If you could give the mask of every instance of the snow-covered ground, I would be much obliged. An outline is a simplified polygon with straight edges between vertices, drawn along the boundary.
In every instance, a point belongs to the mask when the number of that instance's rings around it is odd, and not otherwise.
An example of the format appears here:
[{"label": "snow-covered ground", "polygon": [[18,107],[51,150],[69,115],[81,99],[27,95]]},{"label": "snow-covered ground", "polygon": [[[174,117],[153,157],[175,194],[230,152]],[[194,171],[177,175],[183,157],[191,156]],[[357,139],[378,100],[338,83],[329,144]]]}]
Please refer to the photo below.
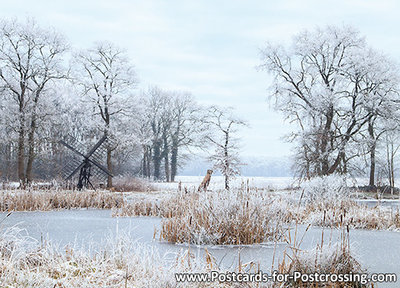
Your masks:
[{"label": "snow-covered ground", "polygon": [[[277,190],[294,188],[299,186],[299,179],[294,177],[259,177],[237,176],[239,177],[232,178],[230,182],[230,187],[233,188],[247,187],[248,186],[253,189]],[[151,185],[160,190],[177,190],[180,182],[183,190],[184,186],[189,189],[196,189],[203,180],[204,176],[177,176],[174,182],[169,183],[163,182],[155,182]],[[210,183],[209,190],[216,190],[224,188],[224,176],[212,176]],[[362,186],[368,184],[368,178],[348,178],[346,183],[350,186]]]},{"label": "snow-covered ground", "polygon": [[[238,176],[230,180],[230,187],[233,188],[247,187],[248,184],[250,188],[256,189],[277,190],[299,187],[299,179],[294,177],[272,177],[250,176]],[[159,190],[178,190],[179,181],[183,190],[184,186],[189,189],[197,188],[205,176],[176,176],[175,182],[165,183],[167,182],[152,182],[152,186]],[[209,190],[224,189],[224,176],[212,176],[211,178]],[[346,183],[350,186],[361,186],[368,185],[368,178],[348,178]],[[17,182],[0,182],[0,188],[7,189],[17,189],[21,183]],[[35,186],[39,188],[42,187],[49,187],[54,183],[48,182],[38,182],[33,184]]]},{"label": "snow-covered ground", "polygon": [[[230,181],[230,187],[232,188],[247,187],[247,184],[250,188],[265,189],[270,190],[283,189],[295,187],[298,185],[298,180],[292,177],[249,177],[242,176],[234,178]],[[177,190],[180,182],[182,186],[182,190],[185,187],[189,189],[197,189],[205,176],[177,176],[174,182],[171,183],[157,182],[151,184],[156,188],[162,190]],[[224,189],[224,176],[212,176],[211,179],[209,189],[211,190]]]}]

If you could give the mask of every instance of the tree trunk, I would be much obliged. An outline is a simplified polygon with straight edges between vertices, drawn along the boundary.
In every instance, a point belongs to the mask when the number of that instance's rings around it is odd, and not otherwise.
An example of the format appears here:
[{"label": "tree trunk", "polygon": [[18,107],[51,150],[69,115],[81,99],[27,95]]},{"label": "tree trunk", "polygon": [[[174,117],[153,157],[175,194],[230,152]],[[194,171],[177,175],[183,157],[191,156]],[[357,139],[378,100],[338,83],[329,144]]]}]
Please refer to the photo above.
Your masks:
[{"label": "tree trunk", "polygon": [[[109,112],[108,107],[108,103],[107,98],[103,96],[104,102],[104,112],[102,115],[103,119],[105,123],[105,130],[104,132],[105,136],[109,137],[110,125],[110,121],[111,121]],[[113,148],[109,145],[111,145],[109,141],[107,141],[107,155],[106,159],[107,163],[107,170],[108,170],[111,175],[113,170],[112,163],[112,152]],[[110,189],[112,188],[112,176],[108,175],[107,178],[107,188]]]},{"label": "tree trunk", "polygon": [[368,122],[368,130],[371,142],[370,149],[370,167],[369,182],[369,186],[371,187],[375,187],[375,177],[376,157],[376,141],[374,133],[374,128],[370,118],[370,120]]},{"label": "tree trunk", "polygon": [[374,187],[375,187],[375,179],[376,161],[376,145],[375,143],[371,146],[370,157],[370,165],[369,182],[369,186]]},{"label": "tree trunk", "polygon": [[28,139],[28,159],[26,169],[26,179],[27,183],[31,183],[33,179],[32,178],[32,172],[34,157],[34,130],[32,130],[29,132]]},{"label": "tree trunk", "polygon": [[391,156],[389,142],[388,137],[386,140],[386,149],[387,155],[386,155],[388,174],[387,173],[389,185],[392,186],[392,180],[391,175],[392,177],[391,168],[391,160],[390,154]]},{"label": "tree trunk", "polygon": [[22,113],[24,112],[20,112],[20,125],[18,135],[18,146],[17,163],[18,177],[20,181],[25,182],[24,167],[24,152],[25,146],[24,148],[25,134],[25,130],[24,126],[25,118],[23,114]]},{"label": "tree trunk", "polygon": [[328,148],[328,144],[330,140],[330,134],[331,126],[333,121],[334,111],[333,107],[330,107],[328,112],[326,116],[326,120],[324,128],[321,137],[321,153],[322,157],[321,162],[321,173],[322,175],[326,175],[330,174],[329,171],[329,156],[327,152]]},{"label": "tree trunk", "polygon": [[224,172],[225,180],[225,189],[228,190],[229,190],[229,169],[230,169],[229,164],[228,157],[229,157],[228,153],[229,137],[229,132],[226,132],[225,135],[224,153],[224,158],[225,174]]},{"label": "tree trunk", "polygon": [[161,149],[159,141],[158,141],[154,144],[153,153],[154,173],[154,177],[157,181],[158,180],[160,179],[160,175],[161,161],[162,160],[161,153]]},{"label": "tree trunk", "polygon": [[[112,168],[112,152],[111,147],[107,147],[107,167],[108,171],[112,174],[113,169]],[[108,175],[107,184],[107,188],[112,188],[112,176]]]},{"label": "tree trunk", "polygon": [[166,179],[167,182],[170,182],[170,172],[169,155],[168,140],[166,135],[163,136],[164,147],[163,151],[164,161],[164,167]]},{"label": "tree trunk", "polygon": [[143,154],[142,167],[142,177],[146,178],[148,177],[147,172],[147,159],[148,161],[147,152],[147,146],[145,145],[142,146],[143,150]]},{"label": "tree trunk", "polygon": [[342,161],[343,167],[341,173],[345,175],[348,173],[347,162],[346,158],[346,154],[344,151],[342,154]]},{"label": "tree trunk", "polygon": [[340,162],[343,158],[344,156],[344,152],[342,151],[340,152],[339,152],[336,158],[334,163],[333,164],[329,169],[326,174],[323,175],[329,175],[334,173],[339,166]]},{"label": "tree trunk", "polygon": [[171,181],[173,182],[175,181],[175,177],[177,174],[178,155],[178,146],[176,142],[177,141],[173,141],[172,143],[171,154]]},{"label": "tree trunk", "polygon": [[391,194],[393,195],[394,188],[395,184],[394,175],[394,159],[395,155],[394,146],[393,142],[391,142],[391,156],[390,160],[391,170],[390,168],[391,176],[391,184],[390,182],[391,190]]},{"label": "tree trunk", "polygon": [[26,179],[28,183],[32,182],[32,171],[35,154],[34,147],[35,149],[35,142],[34,137],[36,129],[36,107],[37,99],[35,102],[35,106],[33,110],[30,128],[30,130],[28,134],[28,158],[26,170]]},{"label": "tree trunk", "polygon": [[146,168],[146,172],[147,178],[150,178],[151,176],[151,154],[152,152],[151,147],[147,146],[146,153],[146,165],[148,165],[144,168]]}]

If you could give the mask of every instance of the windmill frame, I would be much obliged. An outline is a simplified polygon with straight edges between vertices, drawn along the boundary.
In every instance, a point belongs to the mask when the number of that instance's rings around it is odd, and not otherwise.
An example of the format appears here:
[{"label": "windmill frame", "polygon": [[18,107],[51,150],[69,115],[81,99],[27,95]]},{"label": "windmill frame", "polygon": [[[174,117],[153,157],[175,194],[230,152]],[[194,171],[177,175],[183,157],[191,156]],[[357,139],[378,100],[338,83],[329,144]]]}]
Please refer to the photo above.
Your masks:
[{"label": "windmill frame", "polygon": [[79,171],[79,175],[78,179],[77,188],[80,190],[85,187],[85,188],[89,188],[89,184],[95,190],[94,185],[91,183],[90,178],[92,175],[92,167],[95,166],[99,169],[105,174],[111,177],[113,177],[112,173],[105,167],[97,161],[92,157],[93,155],[106,140],[108,135],[104,135],[85,155],[77,149],[71,145],[62,140],[58,142],[79,156],[84,158],[80,163],[65,179],[67,181],[72,179],[75,174]]}]

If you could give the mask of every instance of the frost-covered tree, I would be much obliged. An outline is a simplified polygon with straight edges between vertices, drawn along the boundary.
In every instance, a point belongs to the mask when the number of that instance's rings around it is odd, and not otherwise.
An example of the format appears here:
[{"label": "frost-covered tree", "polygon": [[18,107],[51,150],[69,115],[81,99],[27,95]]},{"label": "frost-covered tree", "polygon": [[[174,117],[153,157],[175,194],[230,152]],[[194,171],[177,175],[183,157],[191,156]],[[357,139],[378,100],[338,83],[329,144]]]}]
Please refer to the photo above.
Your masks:
[{"label": "frost-covered tree", "polygon": [[145,125],[142,129],[147,132],[150,137],[145,146],[143,146],[143,153],[144,157],[143,159],[144,171],[147,177],[151,177],[151,165],[153,169],[153,175],[156,180],[161,179],[161,172],[163,156],[163,142],[167,132],[165,131],[169,125],[169,116],[168,118],[170,104],[170,100],[164,91],[154,85],[146,91],[143,99],[145,102],[145,119],[148,121],[141,121]]},{"label": "frost-covered tree", "polygon": [[193,96],[187,92],[175,92],[172,94],[171,113],[172,121],[170,135],[171,149],[170,147],[171,159],[171,167],[170,171],[171,175],[170,179],[174,182],[178,169],[183,150],[187,150],[200,145],[200,136],[205,128],[202,122],[203,121],[202,116],[203,109],[198,105]]},{"label": "frost-covered tree", "polygon": [[[368,47],[365,40],[355,29],[346,26],[342,27],[329,26],[325,28],[317,28],[312,31],[303,31],[295,36],[291,45],[286,48],[282,46],[269,44],[261,51],[262,59],[261,67],[273,75],[273,83],[271,87],[276,104],[276,108],[284,113],[289,120],[298,124],[299,130],[293,133],[290,138],[298,143],[297,155],[298,167],[304,177],[309,177],[317,175],[328,175],[335,172],[347,173],[348,164],[352,159],[361,156],[359,149],[354,149],[356,139],[374,118],[380,116],[380,111],[389,107],[395,109],[393,98],[398,96],[394,92],[397,79],[393,70],[393,66],[388,59]],[[374,151],[372,145],[368,151]]]},{"label": "frost-covered tree", "polygon": [[141,125],[139,130],[141,135],[143,152],[142,169],[143,175],[146,177],[154,176],[155,179],[160,179],[162,167],[164,168],[164,174],[166,181],[174,181],[179,166],[183,158],[183,152],[193,147],[198,143],[197,139],[201,129],[200,121],[201,116],[199,112],[201,110],[193,97],[187,92],[171,91],[163,90],[155,86],[148,89],[144,94],[141,100],[144,104],[143,116],[140,121]]},{"label": "frost-covered tree", "polygon": [[211,106],[208,110],[204,122],[209,128],[204,137],[211,144],[214,149],[214,153],[209,156],[209,160],[214,163],[214,168],[220,171],[224,177],[224,184],[226,191],[230,188],[229,184],[232,177],[240,174],[240,168],[243,164],[239,158],[239,147],[238,145],[239,139],[234,136],[239,127],[247,125],[244,121],[234,116],[231,108],[220,108],[216,106]]},{"label": "frost-covered tree", "polygon": [[359,104],[364,111],[367,118],[367,122],[355,139],[356,142],[364,137],[366,140],[364,143],[369,156],[369,186],[374,187],[375,185],[376,155],[379,142],[385,133],[393,133],[399,124],[398,110],[400,109],[399,84],[400,79],[396,65],[390,58],[370,48],[359,52],[357,56],[353,58],[351,67],[345,75],[349,78],[359,92],[360,96]]},{"label": "frost-covered tree", "polygon": [[51,88],[55,81],[66,78],[66,71],[63,65],[63,58],[68,46],[63,36],[53,30],[40,28],[34,20],[28,19],[23,23],[13,20],[0,22],[0,90],[3,97],[2,101],[7,105],[7,113],[4,117],[10,131],[16,134],[17,142],[17,162],[18,178],[22,181],[32,181],[32,167],[36,152],[36,136],[39,126],[48,116],[49,93],[52,93]]},{"label": "frost-covered tree", "polygon": [[[98,129],[107,135],[116,145],[107,145],[107,167],[109,171],[113,171],[112,160],[112,152],[125,142],[129,140],[130,136],[126,129],[129,128],[129,118],[132,114],[134,110],[134,98],[132,91],[136,83],[134,68],[130,62],[125,51],[108,42],[99,42],[90,50],[82,51],[76,55],[76,61],[79,68],[79,72],[77,80],[83,89],[83,93],[88,100],[92,103],[93,111],[98,123]],[[112,178],[108,177],[107,187],[112,187]]]}]

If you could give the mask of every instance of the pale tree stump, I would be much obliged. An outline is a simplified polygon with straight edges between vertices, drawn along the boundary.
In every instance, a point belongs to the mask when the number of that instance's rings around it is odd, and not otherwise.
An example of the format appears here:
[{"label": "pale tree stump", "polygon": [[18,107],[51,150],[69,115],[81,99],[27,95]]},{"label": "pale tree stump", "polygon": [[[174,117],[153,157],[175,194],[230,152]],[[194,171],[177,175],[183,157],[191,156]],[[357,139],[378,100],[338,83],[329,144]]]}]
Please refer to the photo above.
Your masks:
[{"label": "pale tree stump", "polygon": [[211,169],[207,170],[207,174],[205,176],[203,180],[198,188],[198,192],[200,192],[202,189],[205,193],[206,192],[210,182],[211,176],[213,172],[213,170],[209,170]]}]

